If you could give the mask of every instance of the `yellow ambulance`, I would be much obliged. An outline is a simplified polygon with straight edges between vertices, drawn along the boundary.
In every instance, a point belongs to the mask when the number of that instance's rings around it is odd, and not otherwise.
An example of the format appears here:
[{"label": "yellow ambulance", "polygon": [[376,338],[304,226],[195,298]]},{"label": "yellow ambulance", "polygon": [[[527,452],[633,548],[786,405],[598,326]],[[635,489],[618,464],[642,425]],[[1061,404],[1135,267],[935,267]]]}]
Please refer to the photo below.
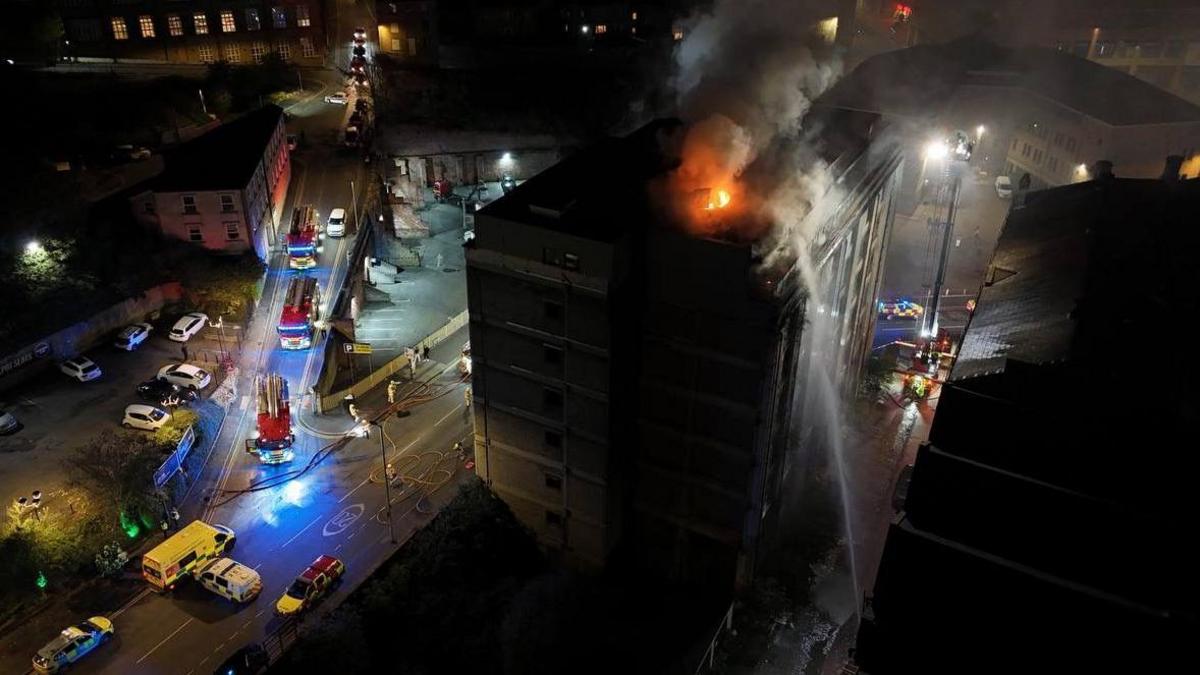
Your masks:
[{"label": "yellow ambulance", "polygon": [[233,530],[223,525],[216,525],[197,520],[184,527],[142,557],[143,576],[150,585],[159,591],[171,590],[179,580],[190,573],[199,563],[220,557],[227,551],[233,548],[235,537]]}]

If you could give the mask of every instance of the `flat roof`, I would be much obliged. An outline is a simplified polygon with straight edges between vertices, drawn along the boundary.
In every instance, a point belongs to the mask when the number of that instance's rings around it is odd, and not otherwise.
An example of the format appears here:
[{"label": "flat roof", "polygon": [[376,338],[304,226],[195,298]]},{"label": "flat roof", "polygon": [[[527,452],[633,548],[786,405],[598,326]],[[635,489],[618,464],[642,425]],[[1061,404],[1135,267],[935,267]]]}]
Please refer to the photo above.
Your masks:
[{"label": "flat roof", "polygon": [[267,145],[283,117],[283,109],[276,105],[269,104],[241,116],[181,145],[165,154],[165,170],[149,182],[149,188],[158,192],[175,192],[242,189],[248,184],[264,154]]}]

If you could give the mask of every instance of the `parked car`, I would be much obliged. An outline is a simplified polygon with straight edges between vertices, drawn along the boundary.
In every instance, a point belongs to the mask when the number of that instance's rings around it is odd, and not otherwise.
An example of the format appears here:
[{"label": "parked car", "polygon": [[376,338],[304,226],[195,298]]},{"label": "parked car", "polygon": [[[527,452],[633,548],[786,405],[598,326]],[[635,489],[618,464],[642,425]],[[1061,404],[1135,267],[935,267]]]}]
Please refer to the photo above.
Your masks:
[{"label": "parked car", "polygon": [[254,675],[260,672],[269,665],[269,656],[265,648],[256,643],[251,643],[240,648],[213,671],[213,675]]},{"label": "parked car", "polygon": [[341,237],[345,235],[346,231],[346,212],[344,208],[334,208],[331,212],[326,222],[325,231],[328,237]]},{"label": "parked car", "polygon": [[0,407],[0,435],[6,435],[19,430],[20,424],[10,412]]},{"label": "parked car", "polygon": [[1012,197],[1013,192],[1011,179],[1005,175],[996,176],[995,183],[995,189],[998,196],[1003,199],[1007,199]]},{"label": "parked car", "polygon": [[356,27],[353,34],[356,39],[365,39],[366,35],[366,27]]},{"label": "parked car", "polygon": [[259,595],[262,589],[261,576],[254,570],[229,558],[221,558],[202,565],[195,573],[196,578],[202,586],[216,594],[238,603],[250,602]]},{"label": "parked car", "polygon": [[102,373],[101,369],[92,361],[85,357],[76,357],[67,360],[59,364],[60,371],[69,376],[81,382],[86,382],[99,378]]},{"label": "parked car", "polygon": [[198,390],[203,389],[211,383],[211,375],[205,370],[193,365],[184,363],[185,364],[170,364],[161,368],[157,375],[158,379],[189,389]]},{"label": "parked car", "polygon": [[181,403],[195,400],[199,396],[195,390],[185,388],[162,379],[154,378],[138,384],[136,389],[138,397],[166,408],[172,407]]},{"label": "parked car", "polygon": [[921,305],[906,299],[898,299],[891,301],[878,303],[878,313],[887,320],[892,320],[896,318],[916,319],[922,316],[924,309]]},{"label": "parked car", "polygon": [[108,641],[114,633],[114,627],[111,621],[104,617],[93,617],[62,630],[59,635],[40,649],[33,658],[33,668],[40,673],[56,673],[75,663],[100,645]]},{"label": "parked car", "polygon": [[285,616],[294,615],[308,608],[327,592],[330,586],[345,574],[345,566],[338,558],[322,554],[300,574],[276,603],[275,611],[278,615]]},{"label": "parked car", "polygon": [[357,46],[364,46],[366,41],[365,36],[354,36],[354,44]]},{"label": "parked car", "polygon": [[507,194],[513,190],[517,184],[515,178],[509,174],[505,174],[500,181],[500,186],[504,194]]},{"label": "parked car", "polygon": [[353,74],[353,78],[356,85],[362,87],[369,87],[365,73],[361,72],[356,72]]},{"label": "parked car", "polygon": [[133,351],[147,339],[152,329],[151,323],[137,323],[125,327],[117,336],[114,342],[114,346],[118,349],[126,351]]},{"label": "parked car", "polygon": [[326,103],[343,105],[347,104],[349,96],[345,91],[339,91],[325,96],[324,100]]},{"label": "parked car", "polygon": [[365,68],[366,60],[364,56],[354,56],[350,62],[350,66],[353,71],[361,71]]},{"label": "parked car", "polygon": [[173,326],[168,336],[171,340],[179,342],[185,342],[201,330],[208,322],[208,315],[197,312],[192,312],[182,316]]},{"label": "parked car", "polygon": [[124,415],[121,425],[126,428],[130,428],[148,431],[154,431],[162,427],[170,419],[170,414],[163,410],[149,405],[141,404],[131,404],[125,408]]}]

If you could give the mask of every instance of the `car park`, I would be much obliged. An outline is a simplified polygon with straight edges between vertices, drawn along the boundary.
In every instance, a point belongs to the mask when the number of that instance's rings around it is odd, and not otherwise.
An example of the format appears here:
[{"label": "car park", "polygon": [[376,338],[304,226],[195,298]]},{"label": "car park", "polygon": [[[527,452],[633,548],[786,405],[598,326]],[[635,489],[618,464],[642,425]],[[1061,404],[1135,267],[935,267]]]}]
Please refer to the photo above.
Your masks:
[{"label": "car park", "polygon": [[338,558],[322,554],[300,574],[276,603],[275,611],[278,615],[285,616],[295,615],[308,608],[327,592],[331,585],[345,574],[345,566]]},{"label": "car park", "polygon": [[203,369],[193,365],[184,363],[185,364],[170,364],[161,368],[157,375],[157,378],[187,389],[200,390],[211,384],[212,375]]},{"label": "car park", "polygon": [[114,633],[113,623],[105,617],[93,617],[62,630],[58,636],[41,648],[33,658],[33,668],[37,673],[55,673],[60,672],[76,662],[110,639]]},{"label": "car park", "polygon": [[170,418],[170,414],[158,408],[143,404],[131,404],[125,408],[122,426],[128,429],[130,428],[148,431],[155,431],[163,426]]},{"label": "car park", "polygon": [[203,329],[208,322],[208,315],[197,312],[191,312],[180,317],[172,328],[168,336],[171,340],[179,342],[185,342]]},{"label": "car park", "polygon": [[117,336],[114,342],[114,346],[118,349],[126,351],[133,351],[147,339],[152,329],[151,323],[137,323],[125,327]]},{"label": "car park", "polygon": [[0,408],[0,435],[5,435],[13,433],[19,430],[21,425],[13,415],[7,410]]},{"label": "car park", "polygon": [[324,99],[325,103],[344,105],[348,103],[349,95],[345,92],[339,91],[325,96]]},{"label": "car park", "polygon": [[170,407],[194,400],[199,396],[195,391],[156,377],[139,384],[136,390],[137,394],[142,400],[157,404],[163,407]]},{"label": "car park", "polygon": [[221,558],[204,564],[195,571],[195,578],[203,587],[224,598],[240,603],[250,602],[258,596],[263,588],[260,575],[254,570],[229,558]]},{"label": "car park", "polygon": [[346,212],[344,208],[334,208],[329,215],[325,228],[326,234],[331,237],[341,237],[345,235],[346,231]]},{"label": "car park", "polygon": [[81,382],[86,382],[99,378],[102,373],[101,369],[92,361],[85,357],[76,357],[59,363],[59,368],[61,372]]}]

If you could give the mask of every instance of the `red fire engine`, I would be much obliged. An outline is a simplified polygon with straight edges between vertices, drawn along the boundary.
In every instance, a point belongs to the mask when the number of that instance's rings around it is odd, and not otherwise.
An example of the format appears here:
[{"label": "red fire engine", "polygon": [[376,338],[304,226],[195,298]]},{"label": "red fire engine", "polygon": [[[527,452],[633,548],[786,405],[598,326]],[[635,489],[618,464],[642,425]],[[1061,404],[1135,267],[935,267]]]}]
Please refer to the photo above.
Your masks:
[{"label": "red fire engine", "polygon": [[291,424],[287,381],[277,373],[256,377],[255,385],[257,406],[257,432],[253,438],[247,441],[247,450],[257,455],[263,464],[277,464],[287,462],[293,459],[294,454],[291,448],[295,439],[295,434]]},{"label": "red fire engine", "polygon": [[295,277],[290,280],[284,305],[277,329],[280,337],[280,341],[282,349],[308,349],[312,343],[314,324],[318,317],[320,298],[318,285],[316,279],[311,277]]},{"label": "red fire engine", "polygon": [[292,220],[286,239],[289,262],[289,267],[296,269],[306,269],[316,266],[317,262],[318,228],[318,215],[316,209],[309,204],[295,208]]}]

